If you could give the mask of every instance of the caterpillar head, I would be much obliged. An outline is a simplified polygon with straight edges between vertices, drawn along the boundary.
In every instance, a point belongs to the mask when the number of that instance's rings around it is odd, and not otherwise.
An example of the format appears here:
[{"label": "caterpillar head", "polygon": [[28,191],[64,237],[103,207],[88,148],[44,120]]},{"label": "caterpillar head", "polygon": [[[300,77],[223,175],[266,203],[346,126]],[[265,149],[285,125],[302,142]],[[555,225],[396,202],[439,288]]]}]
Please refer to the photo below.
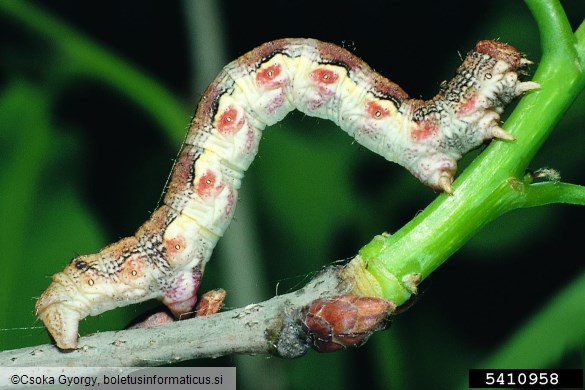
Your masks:
[{"label": "caterpillar head", "polygon": [[58,347],[62,349],[71,349],[77,347],[78,325],[79,321],[84,317],[83,313],[87,311],[83,299],[78,293],[77,288],[72,280],[64,273],[58,273],[53,276],[53,282],[43,293],[37,301],[35,308],[36,314],[43,322],[53,337]]},{"label": "caterpillar head", "polygon": [[138,251],[136,237],[122,239],[122,240],[103,249],[99,253],[75,257],[63,271],[54,275],[51,284],[43,293],[38,300],[35,307],[37,316],[41,319],[55,340],[58,347],[62,349],[70,349],[77,347],[78,322],[89,315],[96,315],[117,307],[124,306],[131,302],[139,302],[147,299],[158,298],[162,293],[153,290],[153,273],[149,269],[147,258]]},{"label": "caterpillar head", "polygon": [[514,137],[499,126],[500,115],[506,106],[515,98],[527,91],[538,88],[538,84],[530,81],[522,82],[519,78],[531,62],[525,59],[523,54],[513,47],[498,41],[485,40],[479,42],[467,56],[451,80],[442,84],[440,92],[432,99],[425,101],[414,99],[408,100],[400,110],[413,119],[409,132],[411,139],[403,156],[402,164],[424,183],[432,187],[450,193],[454,192],[451,186],[456,170],[458,160],[469,151],[494,138],[513,141]]}]

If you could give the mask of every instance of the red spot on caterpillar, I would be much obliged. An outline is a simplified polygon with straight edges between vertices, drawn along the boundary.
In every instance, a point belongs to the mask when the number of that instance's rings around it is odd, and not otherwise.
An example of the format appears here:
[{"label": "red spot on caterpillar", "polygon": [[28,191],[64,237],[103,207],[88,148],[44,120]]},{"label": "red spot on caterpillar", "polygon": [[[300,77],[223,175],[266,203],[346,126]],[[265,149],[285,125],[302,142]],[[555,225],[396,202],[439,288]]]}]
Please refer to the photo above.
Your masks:
[{"label": "red spot on caterpillar", "polygon": [[166,239],[164,242],[164,245],[168,254],[170,255],[174,255],[181,252],[185,250],[186,246],[186,244],[185,240],[182,236],[178,236],[170,239]]},{"label": "red spot on caterpillar", "polygon": [[274,64],[272,65],[260,70],[257,74],[256,79],[259,84],[269,87],[273,87],[277,86],[281,84],[278,80],[278,76],[280,75],[281,71],[281,64]]},{"label": "red spot on caterpillar", "polygon": [[417,140],[422,140],[433,136],[437,134],[439,130],[439,126],[436,122],[428,120],[423,120],[417,123],[419,127],[411,132],[411,137]]},{"label": "red spot on caterpillar", "polygon": [[239,113],[237,109],[230,105],[219,117],[217,121],[217,127],[220,132],[232,134],[237,132],[243,125],[244,121],[243,117],[239,117]]},{"label": "red spot on caterpillar", "polygon": [[121,278],[126,281],[131,281],[143,276],[144,272],[143,273],[144,262],[142,258],[138,257],[131,257],[125,261],[122,267],[121,274]]},{"label": "red spot on caterpillar", "polygon": [[214,172],[208,170],[200,177],[195,186],[195,190],[200,196],[205,197],[214,196],[218,194],[224,186],[220,183],[217,183],[217,178]]},{"label": "red spot on caterpillar", "polygon": [[373,118],[377,119],[381,119],[389,115],[389,110],[378,103],[374,101],[370,101],[372,102],[368,102],[366,108],[369,115]]},{"label": "red spot on caterpillar", "polygon": [[477,106],[477,96],[473,96],[468,100],[466,102],[459,106],[457,112],[458,116],[466,116],[472,113],[476,110]]},{"label": "red spot on caterpillar", "polygon": [[89,269],[85,272],[81,273],[79,277],[83,285],[94,286],[95,282],[94,278],[98,275],[95,275],[95,271],[91,270],[93,269]]},{"label": "red spot on caterpillar", "polygon": [[311,72],[311,77],[313,81],[320,84],[324,84],[328,85],[336,83],[338,78],[339,77],[337,73],[328,69],[318,68]]}]

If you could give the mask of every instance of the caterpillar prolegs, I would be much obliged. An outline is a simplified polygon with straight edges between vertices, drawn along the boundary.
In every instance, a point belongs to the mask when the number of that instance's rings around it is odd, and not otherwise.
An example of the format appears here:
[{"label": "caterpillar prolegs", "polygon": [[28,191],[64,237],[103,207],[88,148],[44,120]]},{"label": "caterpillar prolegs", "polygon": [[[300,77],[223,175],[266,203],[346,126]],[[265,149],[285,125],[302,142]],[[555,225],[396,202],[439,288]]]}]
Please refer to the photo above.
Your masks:
[{"label": "caterpillar prolegs", "polygon": [[52,283],[37,301],[36,311],[61,349],[76,348],[79,322],[84,317],[153,298],[160,299],[177,316],[192,310],[197,300],[196,295],[204,269],[215,245],[231,220],[243,174],[255,157],[263,129],[278,122],[294,109],[315,117],[330,119],[365,147],[389,160],[404,166],[426,185],[450,193],[458,159],[465,153],[491,138],[514,139],[511,135],[498,126],[499,115],[510,101],[524,92],[539,87],[535,82],[520,82],[518,77],[529,62],[514,48],[498,41],[481,41],[466,57],[451,81],[443,83],[438,95],[427,101],[411,98],[397,85],[375,72],[363,61],[341,47],[311,39],[281,39],[264,44],[227,65],[207,89],[200,102],[166,188],[162,204],[132,237],[125,238],[104,248],[99,253],[75,257],[63,271],[54,275]]}]

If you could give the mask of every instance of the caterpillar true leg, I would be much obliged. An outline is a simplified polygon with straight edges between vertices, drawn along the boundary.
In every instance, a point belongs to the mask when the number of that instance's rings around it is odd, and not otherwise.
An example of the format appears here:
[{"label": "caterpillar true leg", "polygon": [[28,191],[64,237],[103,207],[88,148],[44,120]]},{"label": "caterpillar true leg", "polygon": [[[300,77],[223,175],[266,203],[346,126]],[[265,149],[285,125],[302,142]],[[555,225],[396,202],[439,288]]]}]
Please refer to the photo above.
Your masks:
[{"label": "caterpillar true leg", "polygon": [[308,115],[330,119],[364,146],[389,160],[403,165],[426,185],[451,193],[457,162],[463,154],[493,137],[512,141],[512,136],[498,126],[499,116],[507,103],[522,93],[538,87],[536,83],[518,81],[518,75],[528,63],[519,51],[501,42],[481,40],[467,56],[452,80],[443,84],[437,96],[429,100],[412,99],[397,85],[375,72],[363,61],[338,46],[309,39],[284,39],[266,43],[227,65],[207,90],[199,104],[184,144],[169,181],[163,203],[133,236],[108,246],[96,254],[77,257],[60,273],[53,276],[53,282],[37,301],[36,311],[60,348],[76,348],[78,321],[88,315],[95,315],[110,309],[154,298],[162,300],[176,316],[192,310],[204,268],[215,245],[231,220],[243,174],[256,155],[263,128],[279,121],[290,111],[297,109]]}]

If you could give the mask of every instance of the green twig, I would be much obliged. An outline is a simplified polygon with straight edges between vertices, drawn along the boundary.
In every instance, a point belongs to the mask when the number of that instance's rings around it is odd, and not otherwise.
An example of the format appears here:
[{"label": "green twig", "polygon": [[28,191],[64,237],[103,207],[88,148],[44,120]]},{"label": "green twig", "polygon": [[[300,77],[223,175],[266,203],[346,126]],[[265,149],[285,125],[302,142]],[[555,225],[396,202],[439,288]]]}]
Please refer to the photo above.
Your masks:
[{"label": "green twig", "polygon": [[581,24],[575,33],[577,54],[579,55],[580,61],[581,64],[585,64],[585,21],[581,23]]},{"label": "green twig", "polygon": [[524,186],[524,195],[521,202],[518,206],[523,208],[530,207],[540,206],[557,203],[573,204],[578,205],[585,206],[585,187],[583,186],[567,183],[546,182],[527,185]]},{"label": "green twig", "polygon": [[568,20],[562,6],[558,0],[525,0],[526,4],[530,10],[539,28],[541,40],[541,45],[543,53],[543,61],[549,60],[555,63],[562,61],[569,61],[576,57],[575,44],[575,38]]},{"label": "green twig", "polygon": [[454,184],[455,192],[453,196],[441,195],[422,212],[396,233],[377,237],[362,248],[351,271],[362,292],[369,294],[379,294],[400,304],[411,295],[408,281],[417,276],[426,277],[474,235],[486,224],[502,214],[517,207],[525,207],[557,202],[582,203],[582,190],[567,184],[547,185],[533,185],[519,191],[514,177],[521,177],[533,157],[559,120],[585,85],[580,59],[584,54],[583,28],[579,28],[579,41],[575,38],[562,8],[557,0],[526,0],[540,28],[544,54],[533,80],[541,84],[541,89],[523,98],[504,126],[516,136],[517,142],[494,141],[466,170]]}]

